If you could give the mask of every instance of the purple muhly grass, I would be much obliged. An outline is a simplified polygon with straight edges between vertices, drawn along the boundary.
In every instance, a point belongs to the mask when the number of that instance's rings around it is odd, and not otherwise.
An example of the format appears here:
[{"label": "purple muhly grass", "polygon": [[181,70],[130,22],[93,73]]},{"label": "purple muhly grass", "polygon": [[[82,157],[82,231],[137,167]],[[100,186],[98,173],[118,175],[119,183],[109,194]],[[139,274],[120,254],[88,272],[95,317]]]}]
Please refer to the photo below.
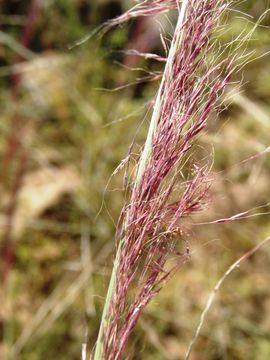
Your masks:
[{"label": "purple muhly grass", "polygon": [[[94,360],[116,360],[121,358],[131,332],[138,320],[142,310],[157,293],[185,259],[184,255],[176,257],[175,244],[176,236],[183,238],[180,220],[202,209],[209,183],[207,165],[192,164],[192,169],[186,177],[182,174],[183,167],[190,155],[190,150],[198,136],[206,126],[208,119],[228,81],[232,71],[233,59],[226,66],[218,61],[218,56],[210,57],[208,53],[214,53],[214,46],[210,39],[211,32],[217,27],[221,15],[228,5],[228,1],[216,0],[183,0],[178,20],[160,87],[156,100],[146,143],[140,159],[137,174],[129,202],[122,211],[121,220],[121,229],[117,235],[119,244],[104,310]],[[152,8],[152,13],[163,11],[162,4],[177,4],[177,1],[152,1],[142,2],[141,7],[155,3],[158,8]],[[173,254],[177,260],[170,268],[166,264]]]}]

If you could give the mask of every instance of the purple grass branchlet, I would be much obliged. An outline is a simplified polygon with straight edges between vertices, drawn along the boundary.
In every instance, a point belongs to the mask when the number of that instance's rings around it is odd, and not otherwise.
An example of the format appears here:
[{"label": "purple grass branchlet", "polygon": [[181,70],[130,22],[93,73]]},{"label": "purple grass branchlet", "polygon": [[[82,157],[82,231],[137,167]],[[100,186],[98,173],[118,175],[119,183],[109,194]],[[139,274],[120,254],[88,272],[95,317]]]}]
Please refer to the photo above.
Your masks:
[{"label": "purple grass branchlet", "polygon": [[[135,179],[131,189],[130,198],[121,213],[117,235],[118,247],[104,308],[93,360],[116,360],[121,359],[131,333],[146,305],[157,295],[164,285],[187,258],[189,254],[176,252],[176,241],[186,241],[181,221],[203,209],[207,199],[207,192],[210,186],[209,167],[207,161],[203,164],[192,157],[195,142],[206,126],[210,115],[217,106],[217,102],[229,81],[233,70],[234,56],[225,62],[220,60],[220,50],[215,41],[210,40],[213,32],[219,25],[221,17],[230,1],[220,0],[183,0],[181,3],[175,0],[148,0],[139,2],[132,10],[112,21],[111,25],[121,23],[135,16],[149,16],[164,12],[174,8],[178,10],[178,19],[160,86],[155,101],[147,139],[139,161]],[[189,163],[189,171],[184,165]]]}]

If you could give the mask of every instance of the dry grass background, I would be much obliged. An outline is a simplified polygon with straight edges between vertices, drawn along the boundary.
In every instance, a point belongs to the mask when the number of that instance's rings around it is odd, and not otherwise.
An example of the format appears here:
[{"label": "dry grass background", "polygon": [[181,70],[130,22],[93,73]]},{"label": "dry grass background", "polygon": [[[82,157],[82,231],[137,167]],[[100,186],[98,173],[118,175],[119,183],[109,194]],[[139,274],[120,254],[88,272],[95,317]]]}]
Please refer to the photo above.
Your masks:
[{"label": "dry grass background", "polygon": [[[79,359],[82,345],[86,340],[90,349],[93,345],[97,334],[101,310],[112,263],[115,225],[123,200],[122,184],[123,172],[109,178],[126,154],[135,134],[138,147],[143,144],[147,127],[146,122],[138,129],[150,100],[155,92],[158,83],[136,80],[146,75],[143,70],[131,71],[120,65],[160,70],[159,64],[126,56],[118,51],[131,46],[151,46],[150,51],[161,51],[153,23],[139,22],[112,31],[101,38],[95,37],[69,51],[69,46],[107,19],[119,14],[127,5],[116,1],[43,1],[28,44],[23,47],[21,35],[29,20],[27,12],[32,1],[20,1],[2,2],[0,21],[0,96],[1,110],[0,143],[1,160],[0,197],[1,270],[3,278],[0,293],[0,358],[29,360],[50,359]],[[236,89],[228,105],[216,120],[212,121],[207,132],[200,141],[214,156],[213,169],[215,180],[211,190],[210,209],[198,218],[201,223],[226,217],[264,205],[251,213],[269,212],[270,180],[269,136],[270,124],[270,67],[269,56],[260,57],[270,49],[270,18],[266,14],[247,47],[254,51],[253,60],[236,76],[235,81],[243,80],[240,92]],[[191,259],[148,307],[133,336],[129,351],[132,359],[156,360],[163,359],[183,359],[209,294],[217,281],[233,262],[270,233],[269,214],[221,224],[192,227],[189,238]],[[265,360],[270,358],[270,292],[269,288],[270,248],[267,244],[228,278],[221,289],[208,316],[192,355],[192,360]],[[248,30],[253,25],[233,11],[229,16],[228,28],[221,41],[227,41],[246,26]],[[269,1],[242,1],[237,8],[252,15],[255,22],[269,6]],[[6,244],[12,244],[14,255],[12,262],[7,260]],[[124,84],[134,84],[117,91],[106,91]],[[260,154],[247,162],[242,161],[256,154]]]}]

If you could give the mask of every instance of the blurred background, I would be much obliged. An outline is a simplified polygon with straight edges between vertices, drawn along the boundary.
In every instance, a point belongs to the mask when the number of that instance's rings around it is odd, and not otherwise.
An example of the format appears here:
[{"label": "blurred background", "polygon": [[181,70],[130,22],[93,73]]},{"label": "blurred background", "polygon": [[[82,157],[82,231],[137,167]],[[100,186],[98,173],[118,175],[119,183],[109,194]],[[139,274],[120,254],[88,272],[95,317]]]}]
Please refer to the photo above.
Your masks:
[{"label": "blurred background", "polygon": [[[80,359],[82,343],[87,343],[90,352],[95,341],[113,258],[115,225],[123,203],[123,171],[111,176],[128,151],[130,144],[135,140],[137,151],[143,144],[147,129],[147,121],[142,122],[158,87],[158,76],[164,65],[152,59],[145,60],[121,51],[129,48],[165,56],[159,37],[161,27],[168,37],[172,35],[174,17],[153,19],[142,18],[110,31],[103,36],[89,36],[100,24],[120,14],[134,3],[130,0],[1,0],[0,5],[0,99],[1,111],[0,134],[0,210],[1,261],[0,318],[0,358],[29,360]],[[260,23],[248,43],[243,45],[250,54],[250,61],[235,76],[234,83],[241,81],[241,86],[231,86],[229,101],[224,98],[222,112],[211,119],[207,133],[200,138],[200,144],[212,154],[214,182],[210,190],[210,208],[195,221],[207,222],[253,209],[250,214],[269,212],[270,180],[269,134],[270,125],[270,55],[265,55],[270,49],[270,15],[261,16],[270,6],[267,0],[240,1],[236,10],[229,13],[225,31],[218,34],[224,44],[243,31],[247,33],[260,18]],[[208,297],[216,282],[233,262],[270,233],[268,214],[222,224],[198,226],[188,228],[191,259],[148,307],[133,333],[128,350],[129,358],[140,360],[183,359]],[[270,358],[270,245],[266,245],[231,275],[220,290],[192,354],[191,360],[262,360]],[[243,16],[241,12],[249,13],[250,17]]]}]

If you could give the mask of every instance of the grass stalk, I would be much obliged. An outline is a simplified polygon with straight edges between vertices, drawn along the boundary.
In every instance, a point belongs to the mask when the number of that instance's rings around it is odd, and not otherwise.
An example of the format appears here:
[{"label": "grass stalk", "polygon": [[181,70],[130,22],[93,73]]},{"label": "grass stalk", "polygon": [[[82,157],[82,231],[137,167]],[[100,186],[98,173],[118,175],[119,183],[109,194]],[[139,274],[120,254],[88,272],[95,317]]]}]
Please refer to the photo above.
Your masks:
[{"label": "grass stalk", "polygon": [[[188,4],[188,0],[183,0],[179,14],[173,40],[170,49],[163,75],[159,88],[156,99],[144,148],[139,161],[138,168],[135,180],[135,186],[139,184],[141,180],[148,161],[151,155],[152,143],[153,137],[155,133],[157,122],[160,116],[161,105],[161,101],[163,85],[166,80],[171,78],[172,74],[171,72],[174,56],[181,43],[182,31],[181,31],[185,19],[185,15]],[[103,350],[102,339],[111,300],[113,296],[116,282],[116,277],[122,245],[124,243],[124,239],[119,243],[115,259],[109,284],[104,306],[95,350],[94,356],[94,360],[106,360],[103,356]]]}]

